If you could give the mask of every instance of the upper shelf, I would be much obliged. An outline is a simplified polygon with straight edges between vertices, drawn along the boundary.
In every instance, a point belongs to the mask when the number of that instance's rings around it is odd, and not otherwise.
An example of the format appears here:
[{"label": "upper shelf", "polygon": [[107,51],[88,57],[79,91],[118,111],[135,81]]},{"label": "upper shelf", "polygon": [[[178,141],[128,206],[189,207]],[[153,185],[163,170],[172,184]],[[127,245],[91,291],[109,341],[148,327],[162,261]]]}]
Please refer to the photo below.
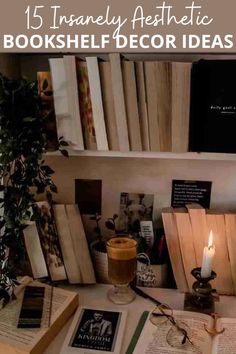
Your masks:
[{"label": "upper shelf", "polygon": [[[69,156],[94,157],[106,157],[131,158],[164,159],[169,159],[192,160],[207,160],[230,161],[236,161],[236,154],[220,153],[208,153],[200,152],[202,153],[194,152],[179,153],[167,152],[158,152],[142,151],[138,152],[130,151],[126,152],[116,151],[98,151],[86,150],[84,151],[68,150]],[[46,154],[49,156],[61,156],[61,152],[55,151],[57,152],[50,152]]]}]

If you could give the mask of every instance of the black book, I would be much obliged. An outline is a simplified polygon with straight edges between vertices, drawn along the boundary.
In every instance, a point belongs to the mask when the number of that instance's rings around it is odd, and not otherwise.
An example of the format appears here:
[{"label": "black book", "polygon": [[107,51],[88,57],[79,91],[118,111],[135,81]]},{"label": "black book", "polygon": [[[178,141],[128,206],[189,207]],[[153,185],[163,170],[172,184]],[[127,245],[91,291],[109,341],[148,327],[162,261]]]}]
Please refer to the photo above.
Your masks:
[{"label": "black book", "polygon": [[190,118],[190,130],[189,149],[192,151],[236,153],[236,60],[202,60],[193,64],[191,78],[191,95]]}]

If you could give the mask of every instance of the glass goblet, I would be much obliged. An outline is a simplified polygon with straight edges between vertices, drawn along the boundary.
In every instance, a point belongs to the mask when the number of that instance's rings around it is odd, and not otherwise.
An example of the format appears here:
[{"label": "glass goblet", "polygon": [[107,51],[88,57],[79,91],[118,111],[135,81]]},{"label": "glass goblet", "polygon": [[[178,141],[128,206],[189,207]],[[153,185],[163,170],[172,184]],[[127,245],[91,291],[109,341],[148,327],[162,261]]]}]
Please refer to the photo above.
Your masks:
[{"label": "glass goblet", "polygon": [[114,287],[108,290],[108,297],[113,303],[118,304],[126,304],[132,302],[135,298],[135,294],[128,285],[134,279],[136,275],[137,263],[137,243],[134,239],[127,237],[120,236],[116,236],[107,241],[108,269],[108,275],[109,279],[114,286]]}]

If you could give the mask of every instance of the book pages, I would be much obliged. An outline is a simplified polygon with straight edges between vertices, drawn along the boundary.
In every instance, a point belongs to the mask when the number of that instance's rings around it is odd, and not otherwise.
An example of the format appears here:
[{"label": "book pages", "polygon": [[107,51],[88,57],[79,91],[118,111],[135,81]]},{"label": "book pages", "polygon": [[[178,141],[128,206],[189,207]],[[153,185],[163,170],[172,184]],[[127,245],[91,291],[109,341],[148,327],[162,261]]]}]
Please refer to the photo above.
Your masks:
[{"label": "book pages", "polygon": [[[11,301],[8,305],[1,310],[0,323],[0,353],[17,354],[29,353],[40,354],[53,338],[73,312],[77,306],[78,302],[77,294],[63,289],[53,287],[37,282],[31,282],[30,284],[38,286],[44,286],[47,290],[45,300],[47,303],[47,313],[44,313],[44,317],[48,318],[44,322],[44,327],[37,329],[19,329],[16,327],[20,311],[24,291],[19,292],[16,300]],[[51,300],[52,297],[52,309],[49,308],[48,304]]]}]

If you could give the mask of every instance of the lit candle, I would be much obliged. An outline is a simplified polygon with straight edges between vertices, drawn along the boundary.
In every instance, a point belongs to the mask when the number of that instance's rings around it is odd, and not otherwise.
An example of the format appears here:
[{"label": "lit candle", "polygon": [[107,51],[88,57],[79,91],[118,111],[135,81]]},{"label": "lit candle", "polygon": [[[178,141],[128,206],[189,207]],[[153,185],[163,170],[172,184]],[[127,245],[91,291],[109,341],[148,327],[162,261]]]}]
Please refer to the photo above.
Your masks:
[{"label": "lit candle", "polygon": [[206,278],[211,276],[212,266],[214,256],[215,252],[215,247],[213,244],[213,235],[211,230],[210,232],[208,242],[208,246],[206,247],[204,247],[202,264],[201,271],[201,276],[202,278]]}]

